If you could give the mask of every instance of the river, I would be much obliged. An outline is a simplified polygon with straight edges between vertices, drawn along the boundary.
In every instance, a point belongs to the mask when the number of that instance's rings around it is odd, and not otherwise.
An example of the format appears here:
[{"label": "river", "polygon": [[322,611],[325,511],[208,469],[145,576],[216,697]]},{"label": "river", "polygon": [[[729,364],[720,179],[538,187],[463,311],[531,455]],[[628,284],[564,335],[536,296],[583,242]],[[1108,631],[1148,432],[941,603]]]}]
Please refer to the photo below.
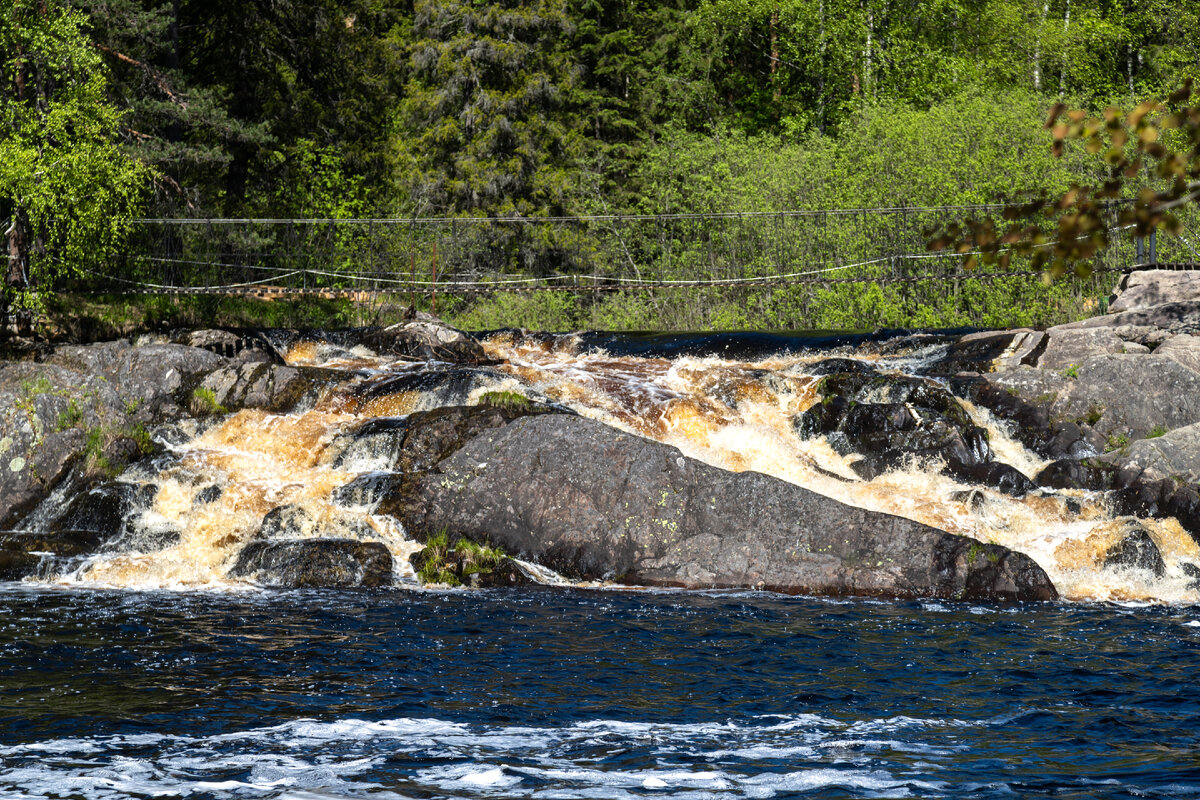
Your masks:
[{"label": "river", "polygon": [[0,650],[4,677],[0,703],[0,796],[7,798],[606,798],[1115,797],[1185,798],[1200,795],[1200,764],[1196,756],[1200,703],[1192,696],[1200,647],[1200,616],[1194,608],[1069,603],[1008,607],[931,602],[832,601],[756,594],[586,590],[176,593],[18,588],[0,591]]},{"label": "river", "polygon": [[[1005,797],[1195,797],[1200,795],[1200,703],[1191,697],[1200,632],[1197,589],[1186,570],[1200,550],[1175,521],[1142,520],[1166,564],[1164,575],[1105,567],[1102,555],[1129,521],[1110,517],[1100,497],[1084,492],[1037,492],[1021,498],[981,489],[964,501],[962,484],[918,464],[859,481],[849,457],[820,438],[797,438],[792,420],[816,402],[812,365],[831,354],[860,356],[890,374],[911,374],[937,355],[932,347],[862,353],[836,340],[813,352],[736,341],[687,351],[664,345],[596,348],[574,337],[514,337],[502,333],[486,342],[494,367],[447,382],[424,380],[421,366],[326,342],[291,343],[288,362],[343,371],[353,379],[289,415],[244,410],[189,432],[174,431],[163,456],[127,471],[118,481],[154,489],[129,524],[135,541],[161,544],[106,552],[36,580],[0,586],[0,798],[245,798]],[[856,505],[899,515],[1027,552],[1052,576],[1063,602],[1016,606],[796,598],[763,593],[654,591],[598,585],[479,591],[421,589],[406,558],[419,548],[392,519],[331,500],[336,488],[381,464],[335,453],[340,434],[367,417],[397,416],[498,391],[522,392],[652,439],[722,468],[765,472]],[[397,559],[397,588],[366,591],[266,591],[227,576],[229,563],[270,510],[286,504],[303,507],[317,532],[382,540]],[[1002,460],[1031,476],[1042,464],[982,409],[967,408]],[[407,376],[415,379],[405,391],[362,391]]]}]

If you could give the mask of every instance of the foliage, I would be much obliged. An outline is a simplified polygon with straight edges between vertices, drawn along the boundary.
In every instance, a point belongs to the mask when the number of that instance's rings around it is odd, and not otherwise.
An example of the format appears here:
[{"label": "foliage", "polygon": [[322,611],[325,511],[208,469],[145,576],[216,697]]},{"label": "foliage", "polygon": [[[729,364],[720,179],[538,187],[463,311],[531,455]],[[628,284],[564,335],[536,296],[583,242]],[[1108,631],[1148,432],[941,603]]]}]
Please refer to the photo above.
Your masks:
[{"label": "foliage", "polygon": [[192,394],[188,410],[196,417],[222,415],[228,413],[228,409],[219,403],[214,392],[206,387],[197,387]]},{"label": "foliage", "polygon": [[520,393],[508,391],[490,391],[480,395],[479,404],[511,409],[526,409],[532,404],[529,398]]},{"label": "foliage", "polygon": [[387,124],[399,79],[385,35],[405,15],[402,7],[374,2],[282,2],[250,7],[238,2],[187,0],[158,5],[129,0],[73,0],[92,17],[97,44],[114,74],[113,98],[128,112],[124,133],[129,148],[158,169],[157,200],[162,214],[250,216],[308,212],[302,205],[279,209],[318,187],[309,185],[305,159],[336,152],[337,167],[349,184],[359,180],[376,206],[386,170],[384,155]]},{"label": "foliage", "polygon": [[128,235],[149,174],[146,168],[119,148],[116,137],[122,114],[105,98],[106,82],[102,62],[86,37],[84,16],[53,2],[17,0],[0,14],[0,178],[0,221],[3,225],[8,258],[0,308],[0,325],[13,308],[28,328],[31,313],[43,309],[47,292],[58,277],[88,270],[103,271]]},{"label": "foliage", "polygon": [[[1106,104],[1131,108],[1200,72],[1200,1],[1148,0],[1135,7],[1092,0],[977,0],[969,5],[928,0],[502,0],[486,3],[469,0],[285,0],[251,7],[229,0],[180,0],[165,5],[126,0],[68,0],[88,15],[94,47],[81,46],[80,15],[65,14],[74,35],[39,40],[64,53],[54,67],[92,76],[104,60],[111,82],[58,80],[45,85],[56,101],[89,93],[76,112],[103,121],[105,152],[151,166],[157,215],[335,218],[442,215],[493,221],[582,214],[746,212],[883,206],[906,207],[1007,202],[1035,216],[1019,223],[1016,241],[1002,220],[981,219],[942,233],[942,244],[965,253],[979,248],[984,265],[1071,269],[1104,244],[1093,213],[1113,196],[1129,201],[1127,221],[1136,232],[1171,223],[1172,205],[1194,199],[1188,115],[1170,104],[1110,114]],[[484,299],[439,295],[438,309],[466,327],[604,328],[862,326],[868,318],[906,325],[1062,318],[1098,298],[1034,289],[1008,290],[982,270],[980,281],[958,280],[951,299],[905,294],[885,279],[859,293],[837,284],[751,293],[721,290],[506,295]],[[863,231],[849,218],[827,230],[721,239],[748,256],[745,275],[718,276],[707,228],[626,227],[599,218],[573,225],[461,225],[449,241],[466,280],[510,268],[541,277],[568,272],[601,282],[619,266],[677,281],[762,275],[786,264],[818,265],[822,248],[862,261],[881,239],[902,240],[901,222]],[[329,226],[330,248],[290,251],[282,233],[251,242],[258,252],[282,252],[276,264],[339,273],[362,268],[351,229]],[[44,263],[43,287],[62,270],[105,263],[123,279],[158,282],[160,264],[110,259],[115,238],[83,226],[74,256],[97,255],[94,263],[40,257],[37,240],[26,248]],[[72,187],[119,186],[110,201],[129,209],[150,174],[145,169],[38,187],[81,204],[55,219],[96,219]],[[19,52],[15,21],[45,5],[56,20],[64,0],[15,0],[0,53]],[[228,313],[216,299],[180,303],[188,310],[137,309],[157,320]],[[1053,156],[1043,124],[1046,108],[1059,100],[1078,109],[1056,120],[1058,141],[1083,143]],[[373,264],[382,270],[429,267],[436,251],[415,244],[398,263]],[[0,174],[20,175],[24,150],[3,159]],[[1098,163],[1085,150],[1099,147],[1099,155],[1120,150],[1124,162]],[[7,56],[5,91],[13,95],[15,56]],[[197,229],[216,253],[231,243]],[[277,303],[258,310],[288,325]],[[945,221],[905,220],[917,232]],[[305,312],[335,314],[315,301]],[[83,160],[89,148],[73,148],[70,159]],[[43,299],[20,288],[13,299]],[[913,253],[929,238],[911,235]]]},{"label": "foliage", "polygon": [[520,320],[523,326],[534,330],[557,331],[567,331],[579,329],[581,320],[578,299],[575,295],[564,292],[543,291],[528,293],[500,293],[476,303],[459,312],[447,315],[447,319],[458,327],[468,330],[493,330],[510,324],[512,320]]},{"label": "foliage", "polygon": [[508,558],[501,550],[480,545],[461,536],[451,548],[449,533],[444,529],[429,536],[425,542],[425,549],[419,554],[420,564],[417,576],[423,585],[438,584],[456,587],[469,580],[471,575],[491,572]]},{"label": "foliage", "polygon": [[571,23],[561,0],[479,3],[460,0],[416,0],[411,37],[404,43],[408,60],[408,82],[397,110],[394,160],[407,207],[417,216],[489,213],[505,215],[558,214],[565,210],[569,182],[564,168],[574,156],[573,148],[577,137],[564,118],[563,88],[571,81],[570,63],[562,46]]},{"label": "foliage", "polygon": [[[1055,156],[1064,154],[1068,142],[1081,142],[1086,152],[1101,159],[1107,171],[1101,180],[1091,184],[1074,184],[1064,192],[1045,195],[1028,203],[1011,205],[1005,214],[1011,223],[999,228],[989,219],[950,224],[930,241],[930,249],[950,249],[966,255],[965,264],[971,268],[977,261],[1007,267],[1015,255],[1028,256],[1034,268],[1045,267],[1052,278],[1071,270],[1083,276],[1090,273],[1095,256],[1109,245],[1113,223],[1140,238],[1160,227],[1173,234],[1183,229],[1175,210],[1200,200],[1200,103],[1192,104],[1191,80],[1171,95],[1165,104],[1146,100],[1127,112],[1116,106],[1108,106],[1101,115],[1090,115],[1086,109],[1068,109],[1062,102],[1053,106],[1045,126],[1053,131]],[[1045,220],[1052,220],[1054,231],[1048,230]]]},{"label": "foliage", "polygon": [[429,536],[425,542],[425,547],[422,553],[423,562],[417,576],[422,585],[441,584],[452,586],[461,585],[461,581],[447,561],[451,549],[449,545],[449,533],[444,530]]}]

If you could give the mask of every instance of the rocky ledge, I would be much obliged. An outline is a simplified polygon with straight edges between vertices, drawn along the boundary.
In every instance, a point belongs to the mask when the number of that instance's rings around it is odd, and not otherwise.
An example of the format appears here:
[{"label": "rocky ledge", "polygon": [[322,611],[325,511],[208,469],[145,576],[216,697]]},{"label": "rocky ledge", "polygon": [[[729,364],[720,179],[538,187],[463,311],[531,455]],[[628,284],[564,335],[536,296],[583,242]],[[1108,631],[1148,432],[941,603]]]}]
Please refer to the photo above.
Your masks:
[{"label": "rocky ledge", "polygon": [[973,340],[976,358],[973,363],[956,362],[952,355],[965,346],[958,340],[948,348],[949,357],[931,368],[958,396],[986,408],[1007,424],[1021,442],[1050,463],[1031,479],[1036,486],[1056,489],[1073,488],[1106,492],[1112,514],[1175,519],[1200,542],[1200,331],[1200,273],[1147,270],[1126,275],[1109,305],[1109,314],[1041,331],[1026,330],[990,332],[964,338]]},{"label": "rocky ledge", "polygon": [[[352,405],[390,407],[391,398],[421,396],[414,414],[371,419],[329,444],[328,463],[339,464],[359,448],[391,455],[391,469],[364,476],[335,492],[333,503],[374,504],[419,540],[449,537],[445,564],[419,554],[417,566],[479,585],[477,547],[497,548],[575,579],[690,588],[747,587],[813,594],[1032,600],[1057,596],[1045,573],[1024,555],[891,516],[853,508],[766,475],[725,472],[685,457],[675,450],[533,400],[507,405],[466,405],[499,376],[473,338],[423,317],[392,329],[329,333],[315,346],[337,353],[360,344],[417,365],[410,371],[341,388]],[[1043,331],[994,331],[954,337],[920,337],[870,347],[901,348],[933,343],[942,349],[916,376],[884,375],[854,358],[832,358],[817,366],[819,403],[793,420],[798,437],[823,436],[837,451],[861,455],[853,467],[865,481],[915,459],[957,479],[1019,496],[1042,489],[1085,488],[1105,492],[1113,515],[1172,516],[1200,539],[1200,282],[1150,271],[1130,276],[1107,315]],[[32,573],[32,551],[67,559],[119,541],[130,532],[104,514],[30,523],[28,513],[51,492],[88,497],[129,510],[138,503],[103,484],[122,464],[145,457],[184,423],[244,407],[287,412],[330,385],[354,381],[355,373],[287,366],[279,353],[299,335],[294,332],[188,331],[130,341],[59,347],[32,361],[0,363],[0,529],[23,529],[0,537],[5,577]],[[390,582],[391,555],[334,529],[302,546],[278,530],[280,509],[230,566],[232,574],[273,586],[378,586]],[[968,405],[986,408],[1048,465],[1028,476],[998,459]],[[1145,533],[1130,529],[1111,559],[1154,571],[1162,565]],[[528,577],[507,566],[499,585],[517,585]]]}]

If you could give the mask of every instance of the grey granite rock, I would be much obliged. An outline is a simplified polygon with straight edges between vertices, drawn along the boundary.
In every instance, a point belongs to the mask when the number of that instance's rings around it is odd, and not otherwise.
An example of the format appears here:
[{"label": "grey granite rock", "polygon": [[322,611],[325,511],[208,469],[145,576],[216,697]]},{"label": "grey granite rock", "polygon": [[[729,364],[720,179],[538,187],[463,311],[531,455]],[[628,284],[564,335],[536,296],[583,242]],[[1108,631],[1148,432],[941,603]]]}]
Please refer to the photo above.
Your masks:
[{"label": "grey granite rock", "polygon": [[428,534],[441,530],[488,543],[576,578],[610,579],[633,584],[690,587],[758,587],[794,593],[1015,600],[1052,599],[1057,594],[1043,571],[1027,556],[897,517],[848,506],[783,481],[754,472],[730,473],[687,458],[675,448],[633,436],[585,418],[562,415],[523,417],[501,428],[479,434],[430,473],[416,478],[400,514],[408,531]]}]

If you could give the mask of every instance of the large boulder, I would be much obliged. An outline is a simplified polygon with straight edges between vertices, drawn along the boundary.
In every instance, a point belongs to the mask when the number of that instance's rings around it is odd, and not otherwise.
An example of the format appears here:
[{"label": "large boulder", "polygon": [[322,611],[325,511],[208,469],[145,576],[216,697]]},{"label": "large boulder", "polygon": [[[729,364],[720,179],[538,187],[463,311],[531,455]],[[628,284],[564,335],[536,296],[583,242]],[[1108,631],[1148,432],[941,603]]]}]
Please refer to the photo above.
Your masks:
[{"label": "large boulder", "polygon": [[1172,478],[1181,482],[1195,484],[1200,482],[1200,422],[1168,431],[1159,436],[1137,440],[1122,451],[1109,454],[1102,459],[1124,469],[1136,471],[1140,479],[1147,480],[1157,480]]},{"label": "large boulder", "polygon": [[1164,336],[1170,334],[1200,334],[1200,299],[1192,299],[1172,302],[1089,318],[1049,329],[1048,333],[1053,334],[1055,330],[1098,328],[1104,327],[1141,329],[1145,332],[1156,332],[1155,336]]},{"label": "large boulder", "polygon": [[278,412],[290,410],[306,393],[313,384],[300,369],[268,363],[255,361],[220,368],[208,374],[201,382],[199,388],[212,393],[212,400],[221,407],[230,410],[252,408]]},{"label": "large boulder", "polygon": [[365,345],[380,353],[425,361],[439,361],[457,364],[481,364],[488,360],[480,343],[467,334],[451,327],[430,315],[420,314],[416,319],[369,332],[363,338]]},{"label": "large boulder", "polygon": [[557,408],[530,402],[526,404],[496,405],[489,403],[473,406],[451,406],[413,413],[405,417],[382,417],[370,418],[354,426],[339,436],[326,448],[326,456],[336,468],[351,466],[359,469],[401,473],[427,470],[458,449],[468,440],[484,431],[500,427],[522,416],[562,412]]},{"label": "large boulder", "polygon": [[205,375],[229,363],[227,359],[207,350],[175,344],[150,344],[138,347],[124,340],[91,345],[59,347],[46,361],[87,375],[100,376],[112,386],[137,419],[146,423],[163,421],[180,415],[192,392]]},{"label": "large boulder", "polygon": [[1065,370],[1093,356],[1125,353],[1128,345],[1112,328],[1100,328],[1052,330],[1046,337],[1046,345],[1036,363],[1039,368],[1051,370]]},{"label": "large boulder", "polygon": [[1200,375],[1173,359],[1152,354],[1126,355],[1107,354],[1086,357],[1060,371],[1022,367],[988,376],[991,383],[1026,400],[1032,399],[1047,407],[1050,419],[1085,422],[1103,437],[1131,441],[1143,437],[1160,426],[1168,430],[1200,422]]},{"label": "large boulder", "polygon": [[1160,358],[1167,358],[1171,359],[1195,372],[1200,373],[1200,337],[1186,334],[1179,334],[1169,338],[1154,350],[1154,355]]},{"label": "large boulder", "polygon": [[520,418],[503,427],[477,436],[427,474],[414,477],[394,509],[410,532],[423,537],[442,530],[490,544],[574,578],[687,588],[756,587],[793,593],[1010,600],[1053,599],[1057,593],[1042,569],[1027,556],[897,517],[848,506],[789,483],[754,472],[730,473],[682,456],[677,449],[630,435],[591,420],[563,414]]},{"label": "large boulder", "polygon": [[76,469],[89,475],[103,472],[137,454],[140,446],[147,444],[144,430],[128,419],[126,402],[109,382],[61,366],[26,362],[0,363],[0,527],[10,528]]},{"label": "large boulder", "polygon": [[1109,313],[1114,314],[1133,311],[1141,311],[1165,304],[1186,302],[1200,300],[1200,273],[1189,271],[1157,270],[1139,270],[1127,274],[1122,280],[1116,296],[1109,307]]},{"label": "large boulder", "polygon": [[1025,328],[996,331],[984,331],[962,335],[949,343],[944,354],[922,371],[926,374],[953,375],[962,372],[988,372],[1034,362],[1045,345],[1045,333]]}]

